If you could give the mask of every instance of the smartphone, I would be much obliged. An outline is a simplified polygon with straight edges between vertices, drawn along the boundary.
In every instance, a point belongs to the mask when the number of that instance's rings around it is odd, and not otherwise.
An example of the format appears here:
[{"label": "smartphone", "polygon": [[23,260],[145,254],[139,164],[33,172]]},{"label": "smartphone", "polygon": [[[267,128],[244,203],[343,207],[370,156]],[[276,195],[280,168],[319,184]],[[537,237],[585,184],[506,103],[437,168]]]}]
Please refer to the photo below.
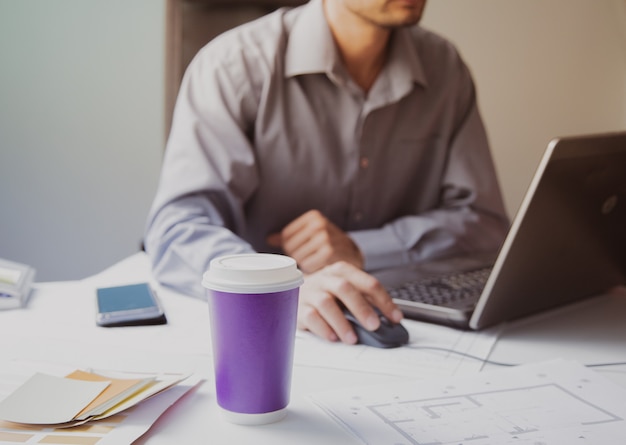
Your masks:
[{"label": "smartphone", "polygon": [[163,309],[156,295],[147,282],[129,285],[100,288],[97,289],[97,316],[96,321],[99,326],[109,327],[120,326],[130,326],[164,324],[167,322]]}]

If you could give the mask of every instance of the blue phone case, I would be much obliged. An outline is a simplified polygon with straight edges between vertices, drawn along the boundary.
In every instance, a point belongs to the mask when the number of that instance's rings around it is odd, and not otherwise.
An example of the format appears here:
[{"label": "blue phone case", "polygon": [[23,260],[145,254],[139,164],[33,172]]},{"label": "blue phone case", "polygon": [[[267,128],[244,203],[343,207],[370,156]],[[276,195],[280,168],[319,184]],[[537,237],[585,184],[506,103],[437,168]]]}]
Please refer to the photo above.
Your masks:
[{"label": "blue phone case", "polygon": [[138,284],[100,288],[97,289],[97,303],[98,307],[97,324],[105,327],[128,326],[150,325],[163,324],[167,322],[164,312],[156,296],[153,292],[148,283],[140,283]]}]

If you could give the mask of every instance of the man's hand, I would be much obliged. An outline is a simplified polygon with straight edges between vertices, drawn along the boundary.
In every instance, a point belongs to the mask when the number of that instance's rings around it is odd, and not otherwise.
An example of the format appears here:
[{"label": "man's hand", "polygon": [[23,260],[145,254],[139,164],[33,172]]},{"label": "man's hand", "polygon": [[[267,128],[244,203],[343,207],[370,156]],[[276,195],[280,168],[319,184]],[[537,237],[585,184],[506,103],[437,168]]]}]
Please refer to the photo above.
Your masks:
[{"label": "man's hand", "polygon": [[355,333],[338,304],[339,299],[367,330],[376,330],[380,325],[380,320],[372,306],[376,306],[392,322],[400,322],[403,316],[378,280],[355,266],[346,262],[337,262],[305,277],[304,283],[300,290],[300,298],[298,310],[298,329],[308,330],[321,337],[331,341],[340,340],[346,344],[356,344],[357,338]]},{"label": "man's hand", "polygon": [[273,246],[282,248],[283,252],[296,260],[300,269],[305,273],[312,273],[326,266],[339,261],[344,261],[361,269],[363,265],[363,258],[361,252],[351,238],[344,232],[326,218],[323,214],[316,210],[310,210],[290,223],[279,234],[273,234],[268,237],[268,243]]}]

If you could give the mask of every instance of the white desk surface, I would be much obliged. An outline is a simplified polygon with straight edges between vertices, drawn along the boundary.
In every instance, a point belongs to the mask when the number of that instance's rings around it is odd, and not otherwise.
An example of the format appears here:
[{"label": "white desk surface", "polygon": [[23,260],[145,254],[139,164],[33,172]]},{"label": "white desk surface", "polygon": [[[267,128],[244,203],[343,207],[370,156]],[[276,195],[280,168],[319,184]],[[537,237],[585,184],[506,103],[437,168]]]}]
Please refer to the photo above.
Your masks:
[{"label": "white desk surface", "polygon": [[[161,290],[160,296],[168,318],[168,325],[130,328],[100,328],[95,325],[95,288],[150,280],[148,261],[144,254],[138,253],[120,262],[99,274],[81,281],[37,284],[27,307],[19,310],[0,311],[0,334],[2,338],[2,360],[38,361],[104,369],[159,371],[193,371],[207,379],[169,409],[136,444],[210,443],[215,444],[357,444],[362,443],[339,426],[308,398],[309,394],[329,389],[337,389],[350,385],[366,385],[396,381],[407,376],[334,369],[309,364],[294,366],[291,401],[286,418],[274,424],[254,427],[233,425],[222,420],[215,402],[209,341],[208,310],[204,302]],[[573,359],[585,364],[592,363],[626,361],[626,291],[590,300],[505,326],[490,355],[489,359],[511,363],[529,363],[556,358]],[[597,369],[621,385],[626,386],[626,365]]]}]

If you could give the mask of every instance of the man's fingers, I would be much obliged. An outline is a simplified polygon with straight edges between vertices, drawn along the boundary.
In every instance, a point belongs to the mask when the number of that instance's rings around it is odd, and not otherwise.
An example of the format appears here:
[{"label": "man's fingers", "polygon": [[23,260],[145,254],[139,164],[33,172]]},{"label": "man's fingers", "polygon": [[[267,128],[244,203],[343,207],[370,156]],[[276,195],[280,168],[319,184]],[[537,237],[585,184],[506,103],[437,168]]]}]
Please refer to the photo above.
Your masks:
[{"label": "man's fingers", "polygon": [[312,217],[310,211],[290,224],[281,232],[283,240],[283,247],[286,252],[291,252],[293,256],[307,257],[314,249],[317,241],[315,238],[322,232],[324,222]]},{"label": "man's fingers", "polygon": [[328,264],[328,259],[332,252],[332,247],[326,242],[327,238],[323,232],[315,234],[290,254],[297,260],[300,267],[307,273],[315,272]]},{"label": "man's fingers", "polygon": [[269,245],[282,248],[284,252],[294,257],[298,254],[297,251],[307,244],[312,237],[319,231],[319,227],[323,226],[322,221],[324,220],[322,215],[317,211],[308,211],[288,224],[278,233],[270,234],[266,240]]},{"label": "man's fingers", "polygon": [[[342,303],[366,329],[375,330],[380,326],[380,318],[372,306],[377,307],[386,317],[394,322],[398,322],[403,318],[401,313],[380,282],[373,276],[346,262],[338,262],[326,267],[321,271],[322,285],[327,294],[332,296]],[[345,323],[343,313],[340,318],[336,312],[339,308],[333,305],[331,310],[328,301],[314,301],[314,305],[341,339]]]},{"label": "man's fingers", "polygon": [[294,258],[305,273],[313,273],[326,266],[338,261],[346,261],[358,267],[363,267],[363,257],[359,249],[350,237],[331,222],[320,212],[316,210],[312,210],[305,213],[291,222],[278,234],[270,234],[267,238],[268,245],[281,248],[284,253]]},{"label": "man's fingers", "polygon": [[308,226],[312,224],[316,224],[317,222],[325,220],[325,218],[322,213],[317,210],[309,210],[291,222],[283,229],[282,234],[285,238],[290,238],[302,231]]},{"label": "man's fingers", "polygon": [[383,286],[375,277],[348,263],[339,262],[325,268],[333,275],[350,278],[339,283],[335,282],[332,291],[367,329],[375,330],[379,325],[379,318],[371,306],[375,306],[391,321],[397,323],[403,319],[403,314],[397,307]]},{"label": "man's fingers", "polygon": [[338,337],[334,331],[322,317],[314,307],[307,305],[302,305],[299,307],[298,322],[298,328],[302,330],[308,330],[316,335],[329,341],[334,342],[338,340]]},{"label": "man's fingers", "polygon": [[356,344],[357,338],[351,325],[344,316],[335,299],[329,293],[320,293],[320,298],[313,300],[309,300],[309,304],[299,305],[298,324],[299,328],[308,330],[321,337],[333,342],[338,339],[347,344]]}]

